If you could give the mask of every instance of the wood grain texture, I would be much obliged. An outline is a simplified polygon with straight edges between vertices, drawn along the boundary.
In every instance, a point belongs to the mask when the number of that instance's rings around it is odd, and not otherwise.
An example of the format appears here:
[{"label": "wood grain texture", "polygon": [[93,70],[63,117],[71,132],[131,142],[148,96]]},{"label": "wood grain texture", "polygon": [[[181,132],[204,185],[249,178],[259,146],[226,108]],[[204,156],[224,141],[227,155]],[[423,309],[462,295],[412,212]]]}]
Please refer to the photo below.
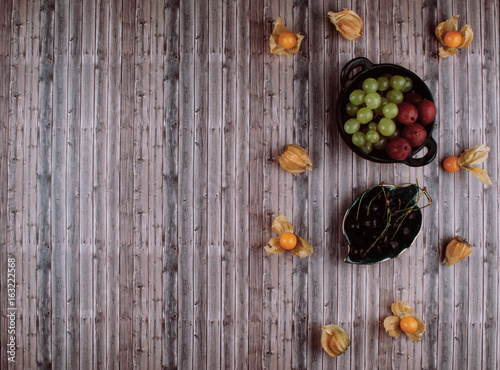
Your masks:
[{"label": "wood grain texture", "polygon": [[[498,3],[424,0],[409,1],[311,0],[120,1],[1,0],[0,29],[0,291],[0,368],[289,369],[494,369],[499,366],[500,336],[498,321],[499,271],[498,188],[500,21]],[[394,63],[412,70],[426,82],[436,101],[438,113],[433,135],[438,145],[437,159],[425,167],[411,168],[401,164],[373,164],[354,154],[341,139],[337,127],[337,98],[341,91],[339,73],[349,60],[363,55],[375,63]],[[370,266],[354,266],[343,262],[348,249],[341,224],[347,208],[367,187],[382,182],[398,184],[417,180],[431,193],[433,204],[424,210],[423,229],[412,248],[394,260]],[[314,254],[303,260],[288,253],[267,254],[263,248],[274,233],[270,226],[279,213],[291,220],[296,233],[313,244]],[[382,325],[393,301],[406,300],[428,327],[422,339],[414,343],[404,336],[389,338]],[[441,160],[483,142],[492,148],[483,166],[495,185],[486,187],[464,169],[453,175],[442,170]],[[470,23],[475,36],[471,45],[450,58],[439,59],[435,25],[457,13],[460,25]],[[289,29],[306,36],[298,53],[288,58],[270,54],[268,43],[277,15]],[[16,258],[16,364],[8,363],[7,258]],[[325,14],[345,8],[354,9],[364,20],[364,35],[353,42],[344,39]],[[283,170],[277,160],[287,143],[304,147],[313,161],[313,172],[294,175]],[[351,338],[351,346],[339,358],[331,358],[320,347],[322,325],[339,324]],[[446,243],[456,234],[465,237],[475,246],[470,257],[451,267],[441,264]]]}]

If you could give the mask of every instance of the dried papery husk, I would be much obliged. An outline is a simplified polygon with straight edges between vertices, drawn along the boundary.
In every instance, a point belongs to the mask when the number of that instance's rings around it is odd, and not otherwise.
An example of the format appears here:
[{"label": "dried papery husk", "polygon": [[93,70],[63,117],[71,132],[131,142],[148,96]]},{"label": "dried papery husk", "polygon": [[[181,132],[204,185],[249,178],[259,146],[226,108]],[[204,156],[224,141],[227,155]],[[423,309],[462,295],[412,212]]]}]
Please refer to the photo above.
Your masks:
[{"label": "dried papery husk", "polygon": [[336,325],[328,325],[322,327],[322,332],[321,343],[324,350],[332,357],[336,357],[345,352],[350,345],[350,341],[346,333],[343,329]]},{"label": "dried papery husk", "polygon": [[397,338],[398,337],[399,337],[402,332],[400,325],[400,318],[397,316],[389,316],[384,320],[383,324],[385,329],[389,336]]},{"label": "dried papery husk", "polygon": [[462,152],[459,157],[459,166],[464,166],[466,165],[471,166],[480,165],[487,160],[490,148],[484,144],[480,144],[473,147],[474,148],[467,149]]},{"label": "dried papery husk", "polygon": [[304,38],[304,36],[299,33],[294,33],[296,37],[297,41],[295,46],[289,49],[285,49],[282,45],[279,44],[279,36],[285,32],[289,32],[287,28],[283,25],[280,17],[278,16],[276,20],[273,32],[270,37],[269,41],[270,47],[270,52],[282,56],[286,56],[290,57],[292,53],[293,54],[297,53],[300,47],[301,43]]},{"label": "dried papery husk", "polygon": [[397,317],[402,318],[408,316],[409,316],[413,313],[413,309],[410,307],[406,301],[400,301],[396,302],[391,305],[391,309],[394,315],[399,316]]},{"label": "dried papery husk", "polygon": [[466,149],[459,157],[458,163],[460,167],[466,169],[478,178],[484,184],[491,186],[493,185],[489,176],[486,171],[480,168],[472,167],[470,166],[478,165],[482,164],[487,159],[490,148],[484,144],[480,144],[470,149]]},{"label": "dried papery husk", "polygon": [[288,172],[296,174],[304,172],[307,170],[312,171],[312,162],[309,156],[305,150],[301,147],[294,144],[289,144],[285,149],[279,157],[278,161],[281,167]]},{"label": "dried papery husk", "polygon": [[272,230],[278,235],[281,236],[283,233],[288,232],[294,233],[294,230],[292,225],[287,219],[285,215],[278,215],[273,222],[272,226]]},{"label": "dried papery husk", "polygon": [[410,316],[417,321],[417,328],[415,332],[411,333],[404,333],[413,341],[419,340],[423,335],[426,329],[426,327],[425,323],[418,318],[414,316]]},{"label": "dried papery husk", "polygon": [[267,246],[264,247],[267,253],[270,254],[278,254],[283,252],[286,250],[281,246],[280,241],[280,237],[272,237],[274,238],[270,238],[270,239]]},{"label": "dried papery husk", "polygon": [[340,12],[335,12],[329,11],[327,14],[332,22],[335,26],[338,31],[342,34],[342,36],[348,40],[353,41],[360,37],[363,33],[363,22],[361,18],[358,14],[351,10],[344,8],[344,10]]},{"label": "dried papery husk", "polygon": [[451,265],[455,265],[459,261],[467,257],[471,254],[472,250],[472,245],[470,244],[464,239],[459,236],[456,236],[449,242],[446,248],[445,257],[444,263]]},{"label": "dried papery husk", "polygon": [[460,33],[462,37],[462,41],[461,43],[458,47],[458,49],[464,48],[469,46],[473,39],[473,32],[469,24],[463,26],[459,32]]},{"label": "dried papery husk", "polygon": [[439,56],[442,58],[444,58],[455,55],[457,53],[458,49],[457,48],[441,47],[440,45],[439,50]]},{"label": "dried papery husk", "polygon": [[297,244],[291,251],[292,254],[297,256],[301,258],[304,258],[308,256],[313,253],[313,248],[311,244],[309,243],[303,238],[299,236],[295,235],[297,238]]},{"label": "dried papery husk", "polygon": [[459,15],[455,15],[449,19],[438,24],[438,25],[435,30],[435,34],[439,41],[444,45],[445,45],[444,38],[447,32],[452,31],[457,31],[458,29],[458,21]]},{"label": "dried papery husk", "polygon": [[473,32],[470,25],[466,25],[461,28],[459,32],[462,37],[462,41],[457,48],[453,48],[447,47],[444,41],[444,38],[447,32],[452,31],[458,31],[458,20],[459,16],[456,15],[445,21],[440,23],[436,28],[435,32],[436,36],[443,46],[444,47],[439,47],[439,56],[443,58],[455,55],[459,48],[460,49],[469,46],[472,41],[473,37]]}]

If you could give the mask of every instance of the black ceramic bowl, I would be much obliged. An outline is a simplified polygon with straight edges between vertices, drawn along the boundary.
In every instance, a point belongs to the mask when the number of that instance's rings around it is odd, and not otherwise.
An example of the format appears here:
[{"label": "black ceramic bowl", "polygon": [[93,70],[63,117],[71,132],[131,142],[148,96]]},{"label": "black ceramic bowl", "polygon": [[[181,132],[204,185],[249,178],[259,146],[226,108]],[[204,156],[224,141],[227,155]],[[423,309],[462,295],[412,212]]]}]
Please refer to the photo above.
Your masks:
[{"label": "black ceramic bowl", "polygon": [[[359,148],[352,143],[351,135],[344,132],[344,124],[350,117],[345,113],[345,108],[349,100],[349,95],[353,90],[361,88],[362,82],[367,78],[371,77],[376,79],[384,74],[399,75],[410,77],[413,82],[413,90],[422,96],[423,98],[434,102],[432,94],[426,84],[414,73],[407,69],[397,65],[391,64],[373,64],[368,58],[360,57],[349,61],[344,67],[341,73],[341,90],[338,101],[337,108],[337,126],[342,138],[345,142],[355,153],[364,158],[371,161],[381,163],[403,163],[409,166],[416,167],[423,166],[431,162],[435,158],[437,151],[437,144],[431,136],[435,121],[425,127],[427,134],[426,140],[421,146],[413,148],[412,152],[409,157],[402,161],[398,161],[391,158],[384,151],[374,150],[368,154],[365,153]],[[423,148],[427,148],[427,153],[422,158],[414,158]],[[349,76],[356,68],[361,68],[353,76]]]},{"label": "black ceramic bowl", "polygon": [[[417,204],[415,198],[420,189],[412,183],[411,185],[402,187],[397,187],[390,185],[383,185],[385,192],[392,192],[391,196],[390,204],[400,203],[412,208],[412,217],[405,217],[401,222],[401,227],[396,230],[389,229],[386,234],[388,238],[397,240],[398,244],[396,249],[386,247],[381,250],[371,247],[370,252],[365,253],[375,241],[371,240],[369,235],[364,235],[368,230],[363,221],[366,214],[362,204],[375,205],[374,198],[381,193],[382,185],[375,186],[369,189],[350,206],[345,215],[343,221],[343,233],[347,240],[349,246],[349,250],[345,262],[353,264],[372,264],[382,262],[397,257],[411,246],[420,232],[422,227],[423,217],[421,209]],[[377,231],[371,231],[376,235],[382,235],[382,230],[385,226],[382,220]],[[350,228],[348,224],[353,222],[358,223],[359,229]],[[407,228],[408,234],[404,235],[403,228]],[[371,208],[369,212],[376,212],[375,208]],[[383,212],[381,216],[376,218],[383,220]],[[394,213],[394,217],[396,218],[399,213]]]}]

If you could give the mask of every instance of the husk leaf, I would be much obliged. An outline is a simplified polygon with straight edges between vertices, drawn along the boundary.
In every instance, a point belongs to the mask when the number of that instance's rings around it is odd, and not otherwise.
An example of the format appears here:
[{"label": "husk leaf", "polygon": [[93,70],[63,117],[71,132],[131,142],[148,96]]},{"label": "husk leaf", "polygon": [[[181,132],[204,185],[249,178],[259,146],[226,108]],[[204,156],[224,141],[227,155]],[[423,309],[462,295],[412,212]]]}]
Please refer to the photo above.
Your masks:
[{"label": "husk leaf", "polygon": [[281,236],[284,232],[289,232],[293,233],[294,231],[292,224],[288,221],[285,215],[278,215],[273,222],[272,227],[272,229],[277,235]]},{"label": "husk leaf", "polygon": [[455,55],[458,50],[457,48],[452,48],[439,46],[439,57],[444,58]]},{"label": "husk leaf", "polygon": [[483,184],[491,186],[493,185],[489,176],[486,171],[480,168],[474,167],[464,166],[461,168],[464,168],[469,171],[478,178]]},{"label": "husk leaf", "polygon": [[277,254],[281,253],[285,251],[285,249],[281,247],[280,240],[280,238],[278,237],[272,237],[274,238],[270,238],[270,239],[267,246],[264,247],[267,253],[270,254]]},{"label": "husk leaf", "polygon": [[405,333],[411,340],[415,341],[421,338],[423,335],[426,329],[426,327],[425,323],[418,318],[414,316],[410,316],[415,319],[418,325],[416,331],[412,333]]},{"label": "husk leaf", "polygon": [[391,305],[391,309],[394,315],[398,316],[400,319],[406,316],[410,316],[413,312],[413,310],[408,304],[406,301],[399,301],[397,302],[396,302]]},{"label": "husk leaf", "polygon": [[456,236],[449,242],[446,248],[444,264],[445,263],[449,265],[454,265],[460,260],[465,258],[471,254],[472,250],[472,246],[464,239],[459,236]]},{"label": "husk leaf", "polygon": [[296,235],[297,239],[297,244],[291,251],[292,254],[301,257],[299,258],[304,258],[308,256],[313,253],[313,247],[306,240],[301,237]]},{"label": "husk leaf", "polygon": [[309,156],[305,150],[301,147],[295,144],[291,144],[286,146],[285,150],[283,152],[279,157],[278,161],[281,167],[288,172],[295,174],[305,172],[306,170],[311,171],[312,169],[312,162]]},{"label": "husk leaf", "polygon": [[401,328],[400,327],[400,318],[397,316],[387,316],[389,317],[385,318],[383,324],[386,331],[391,337],[395,337],[395,338],[399,337],[402,332]]},{"label": "husk leaf", "polygon": [[435,34],[438,39],[441,43],[441,44],[445,45],[444,40],[444,38],[447,32],[452,31],[457,31],[458,29],[458,20],[459,16],[455,15],[449,19],[438,24],[438,25],[435,30]]},{"label": "husk leaf", "polygon": [[329,11],[327,14],[332,22],[335,26],[337,30],[341,33],[343,37],[350,41],[353,41],[360,37],[363,33],[363,22],[361,18],[358,14],[351,10],[344,8],[344,10],[340,12],[335,12]]},{"label": "husk leaf", "polygon": [[484,144],[480,144],[475,146],[472,148],[464,150],[459,157],[458,163],[460,167],[467,166],[473,166],[482,164],[488,158],[488,154],[490,150],[490,148]]},{"label": "husk leaf", "polygon": [[283,25],[280,17],[278,16],[276,20],[273,32],[270,37],[269,41],[270,49],[271,53],[276,54],[282,56],[286,56],[290,57],[292,54],[297,53],[299,49],[304,36],[299,33],[294,33],[297,39],[296,45],[292,48],[286,49],[278,43],[279,37],[283,32],[288,32],[288,29]]},{"label": "husk leaf", "polygon": [[336,357],[345,352],[350,345],[350,341],[347,335],[343,329],[336,325],[328,325],[322,327],[322,332],[321,343],[324,350],[332,357]]},{"label": "husk leaf", "polygon": [[462,37],[462,41],[460,45],[458,47],[459,49],[464,48],[469,46],[473,39],[473,32],[470,26],[471,25],[466,25],[462,27],[460,31],[459,31]]}]

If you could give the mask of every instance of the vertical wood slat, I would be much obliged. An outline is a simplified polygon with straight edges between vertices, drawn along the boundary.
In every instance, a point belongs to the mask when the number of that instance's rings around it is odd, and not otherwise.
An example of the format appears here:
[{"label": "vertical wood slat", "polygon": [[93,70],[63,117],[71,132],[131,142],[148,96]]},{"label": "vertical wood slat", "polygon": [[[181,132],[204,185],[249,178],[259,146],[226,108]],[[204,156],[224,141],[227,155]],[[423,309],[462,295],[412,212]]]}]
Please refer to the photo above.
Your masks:
[{"label": "vertical wood slat", "polygon": [[41,48],[40,53],[39,102],[40,112],[39,119],[37,195],[37,221],[39,229],[38,234],[37,259],[37,365],[42,368],[50,368],[52,364],[52,352],[51,348],[52,338],[51,322],[52,318],[51,289],[52,291],[51,266],[51,189],[52,173],[51,160],[53,111],[52,96],[54,81],[53,69],[54,51],[54,2],[46,2],[41,5],[40,14],[40,29]]},{"label": "vertical wood slat", "polygon": [[263,136],[263,66],[263,52],[264,41],[262,37],[263,21],[263,1],[252,1],[250,5],[250,36],[249,40],[250,46],[250,96],[249,157],[249,206],[248,210],[249,218],[248,232],[249,236],[248,307],[248,347],[249,365],[258,369],[262,368],[263,349],[262,340],[262,301],[263,297],[262,286],[262,276],[263,272],[262,265],[262,252],[263,236],[262,229],[264,224],[262,207],[263,203],[263,190],[262,186],[263,164],[262,140]]},{"label": "vertical wood slat", "polygon": [[149,299],[149,228],[149,163],[150,109],[149,111],[150,95],[150,31],[151,5],[149,1],[136,2],[135,17],[135,43],[134,50],[135,76],[134,122],[133,159],[133,257],[133,292],[132,305],[133,367],[138,368],[147,368],[149,357],[148,325],[149,317],[148,305]]},{"label": "vertical wood slat", "polygon": [[[83,295],[81,281],[81,267],[80,263],[81,255],[80,247],[81,243],[81,216],[85,219],[86,215],[80,207],[81,202],[80,175],[80,155],[90,155],[89,151],[81,151],[80,145],[81,141],[80,131],[82,114],[82,41],[83,21],[82,5],[81,1],[75,1],[68,9],[68,21],[67,25],[68,31],[69,56],[67,81],[64,82],[68,85],[67,130],[66,144],[67,159],[66,184],[67,182],[66,205],[67,227],[67,270],[66,275],[68,280],[67,295],[67,315],[68,319],[67,330],[67,366],[74,368],[79,367],[82,353],[86,350],[88,343],[81,343],[81,303]],[[84,165],[88,162],[92,158],[86,158]]]},{"label": "vertical wood slat", "polygon": [[221,208],[221,304],[221,359],[220,368],[225,369],[234,368],[235,364],[236,333],[235,328],[239,318],[235,316],[236,308],[236,257],[240,247],[235,243],[236,235],[236,169],[241,164],[236,162],[236,150],[237,144],[236,140],[237,126],[242,123],[237,121],[237,100],[236,96],[237,80],[236,40],[237,36],[236,28],[237,2],[226,0],[222,2],[222,96],[221,117],[222,121],[221,134],[221,192],[220,196]]},{"label": "vertical wood slat", "polygon": [[[26,129],[24,108],[26,95],[25,75],[26,63],[26,10],[27,6],[26,1],[14,2],[12,6],[11,35],[10,66],[10,108],[8,120],[9,128],[8,135],[7,192],[7,226],[6,230],[7,240],[6,250],[7,254],[6,266],[15,266],[13,276],[10,270],[1,277],[7,279],[7,290],[9,301],[5,306],[7,310],[7,315],[14,313],[17,330],[12,332],[10,318],[7,322],[7,342],[2,348],[5,353],[11,349],[8,345],[11,337],[15,337],[16,348],[25,348],[24,339],[25,337],[19,329],[24,327],[25,313],[22,309],[25,298],[23,276],[25,271],[23,261],[23,205],[23,164],[25,160],[23,147]],[[23,369],[23,357],[20,350],[15,357],[16,361],[13,368]],[[15,300],[10,294],[15,288]],[[14,258],[14,264],[10,263]]]},{"label": "vertical wood slat", "polygon": [[134,178],[133,174],[134,158],[134,113],[135,93],[134,89],[135,75],[134,55],[135,49],[135,18],[136,0],[124,1],[122,12],[122,23],[121,84],[120,131],[120,155],[119,194],[120,210],[119,235],[120,239],[119,248],[120,273],[119,308],[120,321],[119,336],[120,367],[129,366],[133,363],[133,271],[134,266],[133,251],[134,244],[133,239],[133,196]]},{"label": "vertical wood slat", "polygon": [[[53,66],[54,80],[54,89],[51,96],[53,103],[52,155],[51,208],[51,237],[52,251],[51,272],[52,288],[50,297],[52,302],[52,358],[54,364],[67,364],[67,340],[66,333],[68,320],[67,309],[67,297],[68,287],[66,273],[66,256],[72,257],[67,252],[68,246],[74,245],[75,240],[71,239],[71,233],[67,233],[67,227],[75,226],[68,218],[78,213],[78,207],[66,209],[66,202],[70,198],[66,183],[66,173],[75,176],[72,158],[78,158],[78,148],[73,152],[67,153],[67,142],[74,143],[74,138],[69,127],[73,123],[67,114],[68,108],[75,108],[69,105],[68,92],[68,87],[70,88],[72,95],[78,94],[80,86],[68,86],[69,18],[69,3],[56,1],[55,6],[54,41],[54,62]],[[74,277],[70,276],[69,281],[76,283]],[[75,235],[79,233],[76,225]],[[77,320],[76,313],[73,320]]]},{"label": "vertical wood slat", "polygon": [[[193,178],[189,171],[191,152],[181,155],[180,146],[182,133],[180,130],[182,117],[184,125],[189,123],[189,107],[192,91],[189,78],[187,86],[180,85],[180,66],[184,66],[181,72],[189,77],[192,47],[181,56],[180,24],[190,28],[190,19],[184,18],[184,23],[180,23],[180,1],[173,0],[166,3],[164,28],[164,44],[160,45],[159,54],[164,47],[166,57],[163,61],[164,75],[163,98],[158,101],[159,107],[164,106],[164,119],[165,131],[162,135],[163,167],[162,197],[164,202],[162,238],[164,242],[163,267],[162,307],[165,315],[162,337],[162,365],[169,370],[183,366],[187,368],[187,360],[181,363],[180,359],[192,349],[191,343],[182,342],[185,338],[188,342],[188,333],[182,329],[192,330],[192,326],[185,321],[189,320],[192,310],[188,287],[184,291],[184,284],[192,269],[192,260],[187,249],[192,233],[192,225],[183,223],[188,221],[188,214],[183,216],[184,207],[193,207],[189,187],[179,187],[180,181],[188,181]],[[186,129],[183,144],[191,145],[189,133]],[[182,90],[183,102],[186,106],[181,115],[180,100]],[[181,252],[185,255],[188,260],[181,260]],[[189,38],[189,32],[184,28],[185,36]],[[188,43],[182,40],[183,48],[187,47]],[[182,323],[181,330],[178,330],[178,323]],[[189,8],[185,11],[189,15]],[[183,262],[179,268],[179,261]]]},{"label": "vertical wood slat", "polygon": [[[438,285],[442,243],[439,229],[434,227],[426,227],[427,232],[423,235],[422,240],[425,250],[423,263],[424,267],[423,280],[423,321],[428,323],[426,333],[422,340],[422,368],[438,368],[438,336],[439,330],[436,313],[439,309],[439,296],[441,292],[437,289]],[[423,79],[433,94],[437,107],[441,109],[438,102],[439,96],[439,72],[436,41],[433,34],[424,30],[432,29],[439,22],[435,0],[422,0],[422,54],[427,56],[423,68]],[[432,212],[427,211],[425,225],[439,225],[439,214],[441,210],[439,206],[439,185],[438,166],[425,166],[423,179],[425,184],[432,192],[433,201]],[[438,152],[437,158],[442,158]]]},{"label": "vertical wood slat", "polygon": [[107,178],[107,221],[106,237],[107,243],[107,273],[106,277],[108,289],[106,306],[107,338],[107,361],[106,368],[115,369],[119,368],[120,346],[119,340],[121,327],[120,316],[120,263],[119,259],[121,246],[120,241],[120,223],[121,219],[120,208],[120,147],[121,141],[120,134],[121,106],[122,102],[121,95],[121,79],[120,60],[122,49],[121,35],[122,31],[122,2],[117,0],[111,0],[109,10],[109,37],[108,41],[109,59],[108,103],[107,119],[109,130],[107,140],[107,161],[108,165]]},{"label": "vertical wood slat", "polygon": [[[461,92],[474,89],[468,84],[467,53],[457,53],[445,68],[449,67],[451,71],[449,80],[442,81],[451,89],[455,108],[452,115],[447,116],[454,125],[455,145],[451,154],[458,154],[465,148],[469,147],[472,142],[468,126],[460,124],[469,120],[468,95]],[[454,271],[453,287],[454,302],[453,309],[454,313],[453,328],[453,368],[466,369],[466,364],[461,355],[469,350],[467,341],[469,334],[469,328],[467,320],[462,319],[469,316],[469,293],[466,287],[475,283],[469,280],[468,267],[474,258],[469,258],[465,263],[455,266]],[[467,208],[474,184],[468,178],[468,174],[464,171],[453,177],[454,182],[452,204],[454,224],[454,233],[449,238],[457,234],[469,239],[469,220],[462,216],[462,210]],[[464,14],[460,22],[464,22],[467,18],[466,3],[451,1],[452,14]],[[473,48],[467,47],[466,52]],[[449,154],[445,153],[444,158]],[[461,184],[468,184],[462,187]]]},{"label": "vertical wood slat", "polygon": [[238,164],[236,171],[236,202],[235,206],[236,218],[236,234],[235,243],[237,250],[237,256],[235,270],[236,300],[235,317],[237,321],[235,331],[235,368],[248,368],[250,364],[249,359],[249,324],[248,320],[250,315],[249,302],[249,272],[250,250],[249,219],[249,208],[250,186],[249,182],[250,158],[250,95],[251,91],[250,76],[250,54],[248,50],[248,44],[251,39],[250,29],[251,25],[249,14],[250,10],[250,1],[242,1],[239,5],[237,10],[236,41],[237,74],[236,107],[237,128],[236,137],[236,160]]},{"label": "vertical wood slat", "polygon": [[25,141],[24,145],[25,155],[23,195],[23,252],[24,256],[23,261],[25,271],[23,279],[26,300],[23,306],[24,318],[24,324],[22,331],[25,338],[24,364],[25,368],[35,368],[37,359],[37,325],[36,320],[37,298],[37,289],[36,285],[37,277],[36,261],[37,249],[37,234],[38,230],[37,217],[37,180],[38,124],[37,119],[39,98],[38,94],[39,84],[39,68],[40,36],[40,1],[29,1],[28,6],[26,61],[26,96],[25,103],[26,117]]},{"label": "vertical wood slat", "polygon": [[[0,306],[0,344],[2,348],[7,348],[8,339],[7,310],[7,306],[2,302],[7,302],[7,234],[8,217],[7,213],[8,195],[8,173],[9,123],[10,63],[10,40],[12,9],[12,3],[8,2],[0,17],[0,79],[0,112],[3,117],[8,117],[0,121],[0,138],[1,142],[0,147],[0,226],[2,230],[0,234],[0,300],[2,303]],[[7,351],[0,352],[0,366],[7,366]]]},{"label": "vertical wood slat", "polygon": [[222,171],[221,167],[222,151],[221,131],[222,121],[222,93],[223,87],[222,80],[223,76],[221,66],[223,49],[222,34],[222,2],[210,2],[208,10],[208,88],[208,120],[206,124],[208,128],[207,137],[207,161],[206,168],[208,172],[207,181],[207,237],[206,241],[207,259],[207,282],[209,282],[207,290],[207,358],[207,369],[220,368],[221,354],[221,295],[222,269],[221,265],[222,251],[221,218],[221,191]]},{"label": "vertical wood slat", "polygon": [[[468,307],[467,332],[467,340],[464,346],[467,352],[467,368],[482,368],[482,333],[484,329],[483,306],[482,298],[485,294],[483,276],[484,270],[483,252],[471,254],[468,263],[468,273],[464,271],[464,275],[468,277]],[[482,85],[482,43],[472,43],[461,55],[467,68],[466,87],[461,89],[464,107],[468,111],[467,120],[462,119],[457,122],[483,122],[478,128],[473,124],[467,125],[468,129],[467,136],[469,143],[468,148],[485,142],[490,147],[495,146],[485,134],[486,124],[483,119],[483,110],[477,107],[483,107],[483,89],[487,87]],[[485,242],[489,237],[483,232],[484,218],[483,209],[488,207],[484,202],[486,190],[490,186],[485,186],[475,177],[467,174],[469,181],[468,203],[462,209],[468,209],[469,214],[478,216],[475,222],[466,221],[464,233],[473,244],[477,240],[483,241],[479,247],[484,251]],[[481,15],[481,8],[467,3],[465,8],[459,14],[466,14],[460,22],[473,24],[476,31],[480,35]]]},{"label": "vertical wood slat", "polygon": [[[294,290],[293,295],[294,305],[292,315],[293,326],[292,331],[292,368],[298,368],[303,369],[307,368],[307,362],[308,322],[307,318],[308,310],[308,260],[293,258],[293,275],[292,282]],[[308,84],[309,74],[308,55],[309,41],[306,37],[301,43],[301,47],[294,57],[294,103],[295,143],[308,151],[309,149],[308,136],[310,123],[308,106],[309,98]],[[301,177],[295,176],[293,180],[293,223],[295,232],[305,239],[309,240],[308,225],[308,177]],[[293,19],[293,30],[308,30],[309,24],[307,1],[297,1],[294,8]]]},{"label": "vertical wood slat", "polygon": [[[278,368],[291,368],[292,364],[292,334],[293,290],[293,285],[289,283],[293,270],[293,263],[294,257],[289,253],[283,253],[279,255],[279,274],[278,278],[279,284],[279,297],[278,308],[279,312],[278,333]],[[293,108],[294,100],[293,96],[294,92],[293,85],[294,74],[293,65],[293,58],[287,58],[279,57],[279,73],[280,77],[279,84],[280,90],[279,105],[279,145],[280,155],[286,145],[294,143],[294,112]],[[278,176],[279,180],[279,214],[284,214],[290,221],[293,220],[293,175],[279,168]],[[280,1],[279,8],[279,13],[285,25],[293,25],[293,3],[288,1]]]},{"label": "vertical wood slat", "polygon": [[[263,170],[263,237],[262,246],[266,245],[269,238],[277,236],[272,229],[273,220],[277,215],[279,202],[278,189],[279,172],[280,168],[277,164],[278,153],[280,96],[279,95],[280,82],[279,65],[279,56],[270,54],[264,48],[263,87],[263,94],[264,98],[263,107]],[[263,253],[263,290],[262,313],[262,345],[263,357],[261,361],[263,369],[273,369],[278,368],[277,346],[279,338],[278,329],[279,313],[278,309],[279,279],[279,259],[278,255]],[[264,5],[263,28],[269,35],[274,27],[273,14],[279,14],[279,1],[273,1]]]},{"label": "vertical wood slat", "polygon": [[[339,92],[339,81],[338,77],[339,63],[339,48],[340,38],[333,24],[328,20],[324,28],[325,40],[325,61],[324,112],[325,127],[324,172],[323,185],[326,190],[323,197],[324,207],[324,224],[323,283],[323,325],[337,324],[338,310],[338,296],[337,292],[338,286],[337,271],[342,263],[337,251],[341,250],[339,243],[340,239],[338,223],[338,214],[342,213],[339,207],[339,188],[330,184],[337,184],[339,177],[338,152],[339,144],[339,136],[335,127],[336,101],[327,97],[337,96]],[[336,369],[337,361],[323,352],[323,368]],[[331,11],[337,11],[337,1],[324,1],[324,15]],[[344,325],[340,325],[345,329]]]},{"label": "vertical wood slat", "polygon": [[194,14],[194,82],[194,163],[193,167],[194,173],[193,182],[188,185],[193,187],[194,197],[193,219],[194,225],[193,245],[198,246],[194,249],[193,276],[194,332],[193,361],[193,369],[207,369],[208,346],[207,339],[207,325],[208,275],[208,209],[208,119],[210,98],[208,93],[209,85],[209,57],[208,20],[209,14],[208,3],[195,1]]},{"label": "vertical wood slat", "polygon": [[[499,38],[494,36],[500,33],[499,15],[500,7],[495,3],[481,2],[481,20],[480,39],[484,41],[481,52],[482,60],[481,66],[482,72],[482,119],[485,141],[491,148],[488,160],[484,167],[490,177],[493,184],[498,184],[499,176],[498,166],[499,160],[499,131],[496,124],[500,115],[497,101],[499,96],[498,71],[498,65],[500,61],[499,52]],[[483,212],[482,245],[475,245],[483,248],[483,276],[484,292],[499,292],[498,285],[497,268],[499,259],[498,248],[499,232],[498,217],[499,211],[497,185],[485,189],[483,204]],[[492,356],[493,353],[499,353],[500,338],[498,321],[499,317],[499,295],[485,293],[482,298],[483,321],[482,340],[482,367],[487,368],[498,368],[500,364],[498,356]]]},{"label": "vertical wood slat", "polygon": [[[192,16],[194,12],[194,0],[180,2],[179,26],[180,24],[179,37],[180,43],[183,47],[179,49],[180,58],[179,83],[179,138],[178,144],[179,148],[178,161],[178,223],[177,227],[178,233],[178,287],[177,294],[178,298],[177,359],[177,367],[185,369],[193,369],[193,359],[194,345],[193,341],[194,325],[193,291],[194,287],[193,276],[194,251],[191,247],[194,243],[194,226],[193,222],[194,192],[192,186],[194,179],[193,169],[194,165],[193,157],[194,151],[194,119],[195,93],[194,64],[195,22]],[[172,88],[175,84],[175,76],[172,76]],[[176,105],[173,101],[171,105],[175,110]],[[171,52],[176,52],[172,45]],[[176,134],[173,128],[171,134]],[[177,185],[174,181],[172,185]]]},{"label": "vertical wood slat", "polygon": [[93,216],[93,174],[94,154],[93,139],[95,127],[94,114],[96,108],[94,104],[95,88],[95,72],[96,2],[82,3],[83,11],[81,17],[82,21],[81,78],[81,98],[80,145],[80,171],[79,176],[80,188],[79,192],[80,206],[80,239],[78,243],[80,250],[80,324],[80,368],[92,368],[94,351],[96,314],[93,302],[93,283],[95,272],[92,267],[95,253],[95,248]]},{"label": "vertical wood slat", "polygon": [[[323,4],[319,2],[310,2],[308,9],[308,44],[309,78],[308,82],[309,136],[308,141],[309,154],[314,167],[312,172],[308,173],[308,191],[309,195],[308,216],[308,240],[314,248],[313,254],[308,257],[308,289],[307,293],[308,309],[308,319],[307,368],[323,368],[323,353],[314,349],[321,348],[321,328],[324,324],[323,308],[324,294],[324,257],[325,253],[324,232],[325,228],[324,219],[324,194],[329,189],[324,187],[324,168],[327,161],[325,154],[325,132],[324,121],[325,103],[324,99],[325,93],[325,80],[326,76],[324,46],[325,29],[328,25],[323,12]],[[315,23],[315,19],[324,21]]]},{"label": "vertical wood slat", "polygon": [[149,355],[148,368],[160,368],[162,364],[162,338],[163,324],[162,295],[163,291],[162,284],[162,270],[163,266],[162,253],[163,240],[162,235],[163,225],[163,200],[162,196],[163,176],[163,141],[164,137],[163,120],[163,105],[164,101],[163,86],[164,75],[163,52],[165,37],[165,16],[164,5],[159,1],[151,1],[151,18],[150,35],[151,43],[150,62],[151,66],[150,77],[150,92],[149,109],[151,120],[149,134],[150,139],[149,154],[150,161],[148,165],[150,178],[148,192],[150,206],[148,211],[149,229],[149,277],[147,282],[149,291],[149,319],[147,325]]},{"label": "vertical wood slat", "polygon": [[108,103],[107,99],[108,93],[108,72],[109,52],[108,48],[109,4],[106,0],[101,0],[96,3],[95,9],[96,19],[95,52],[95,74],[94,105],[93,170],[93,189],[92,202],[94,231],[93,240],[95,247],[95,257],[93,267],[93,295],[95,322],[95,339],[93,367],[97,369],[106,369],[107,343],[108,334],[107,329],[108,323],[106,319],[107,311],[107,290],[108,286],[106,273],[107,269],[107,237],[106,233],[107,221],[107,139],[109,131],[107,116]]},{"label": "vertical wood slat", "polygon": [[[440,267],[439,272],[439,285],[440,299],[438,311],[438,362],[443,369],[453,369],[453,351],[448,350],[454,348],[454,314],[455,310],[454,293],[454,281],[456,277],[454,270]],[[451,118],[455,115],[455,109],[453,89],[453,59],[439,59],[439,93],[437,100],[440,128],[439,138],[446,137],[450,139],[441,141],[438,153],[439,158],[444,158],[448,155],[455,154],[456,149],[453,144],[456,140],[454,127],[455,123]],[[454,223],[454,192],[448,191],[454,188],[453,178],[445,177],[439,181],[439,194],[435,199],[439,209],[438,223],[441,230],[439,234],[439,245],[446,245],[455,234],[456,227]],[[446,20],[452,12],[451,1],[438,3],[438,22]]]}]

